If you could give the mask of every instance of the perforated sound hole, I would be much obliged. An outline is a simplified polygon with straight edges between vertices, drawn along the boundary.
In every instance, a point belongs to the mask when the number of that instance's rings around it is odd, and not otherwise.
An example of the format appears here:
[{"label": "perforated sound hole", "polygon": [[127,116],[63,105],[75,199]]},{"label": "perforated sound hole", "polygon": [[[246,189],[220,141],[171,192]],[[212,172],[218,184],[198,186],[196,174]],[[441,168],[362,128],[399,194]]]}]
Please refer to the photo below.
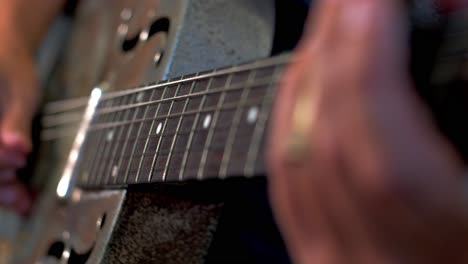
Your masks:
[{"label": "perforated sound hole", "polygon": [[98,229],[102,229],[104,226],[106,221],[106,217],[107,217],[106,213],[105,213],[98,219],[97,224]]},{"label": "perforated sound hole", "polygon": [[53,257],[57,259],[61,259],[64,251],[65,249],[65,245],[63,242],[59,241],[58,241],[56,242],[55,242],[50,246],[48,251],[47,256]]},{"label": "perforated sound hole", "polygon": [[72,248],[70,255],[70,257],[68,261],[68,264],[85,264],[88,260],[93,250],[94,246],[91,249],[83,254],[80,254],[76,253]]},{"label": "perforated sound hole", "polygon": [[170,26],[170,21],[168,17],[163,17],[155,20],[150,26],[147,30],[142,30],[138,32],[135,36],[131,37],[127,37],[123,40],[121,48],[124,53],[129,52],[133,50],[137,46],[139,42],[149,41],[155,34],[159,33],[163,33],[168,34]]},{"label": "perforated sound hole", "polygon": [[57,241],[52,244],[49,248],[47,255],[48,258],[53,258],[62,263],[62,261],[67,261],[64,263],[71,264],[85,264],[89,259],[94,248],[94,245],[87,251],[81,254],[77,253],[73,248],[71,248],[62,241]]},{"label": "perforated sound hole", "polygon": [[[86,264],[91,255],[93,251],[95,246],[95,241],[88,251],[84,252],[85,253],[80,254],[70,245],[69,241],[70,235],[68,232],[64,232],[64,234],[68,234],[64,237],[64,241],[57,241],[51,244],[47,252],[47,260],[51,258],[61,262],[59,263],[76,264]],[[96,221],[98,231],[103,229],[106,223],[107,214],[104,212]]]}]

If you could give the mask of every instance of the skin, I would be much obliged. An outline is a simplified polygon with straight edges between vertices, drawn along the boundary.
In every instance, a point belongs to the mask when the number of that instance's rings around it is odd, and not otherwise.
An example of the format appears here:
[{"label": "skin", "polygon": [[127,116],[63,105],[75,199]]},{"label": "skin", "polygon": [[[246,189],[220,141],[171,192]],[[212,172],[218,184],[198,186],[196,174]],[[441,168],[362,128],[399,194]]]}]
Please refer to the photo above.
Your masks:
[{"label": "skin", "polygon": [[[394,0],[320,0],[316,12],[309,20],[307,32],[295,56],[295,63],[288,68],[280,86],[271,126],[269,160],[269,189],[275,215],[293,260],[297,263],[468,263],[466,246],[468,242],[468,212],[464,164],[448,141],[439,134],[423,104],[414,92],[407,68],[406,26],[401,2]],[[305,151],[292,161],[287,138],[298,135],[293,132],[294,108],[301,98],[308,98],[311,105],[305,108],[309,117],[306,132]]]},{"label": "skin", "polygon": [[3,40],[0,46],[0,94],[0,141],[0,206],[14,210],[21,214],[27,213],[31,206],[30,197],[25,187],[17,180],[15,175],[17,170],[25,166],[27,155],[31,152],[32,144],[30,138],[31,122],[38,105],[40,92],[34,56],[49,26],[64,4],[64,0],[0,0],[0,32]]},{"label": "skin", "polygon": [[[295,56],[295,62],[288,68],[279,90],[271,127],[269,160],[271,201],[281,230],[290,253],[296,263],[468,263],[465,247],[468,243],[468,219],[463,176],[465,167],[450,144],[436,130],[425,108],[413,92],[406,68],[406,33],[401,7],[398,0],[319,0],[317,9],[310,19],[307,31]],[[27,154],[31,151],[30,124],[40,95],[33,56],[48,26],[64,2],[57,0],[28,1],[24,0],[0,0],[0,32],[5,39],[0,46],[0,89],[1,95],[0,128],[0,205],[23,213],[27,212],[31,204],[25,188],[15,178],[15,171],[25,165]],[[287,148],[288,139],[292,133],[290,124],[294,117],[293,110],[299,97],[311,101],[305,108],[311,119],[306,122],[306,151],[291,161]]]}]

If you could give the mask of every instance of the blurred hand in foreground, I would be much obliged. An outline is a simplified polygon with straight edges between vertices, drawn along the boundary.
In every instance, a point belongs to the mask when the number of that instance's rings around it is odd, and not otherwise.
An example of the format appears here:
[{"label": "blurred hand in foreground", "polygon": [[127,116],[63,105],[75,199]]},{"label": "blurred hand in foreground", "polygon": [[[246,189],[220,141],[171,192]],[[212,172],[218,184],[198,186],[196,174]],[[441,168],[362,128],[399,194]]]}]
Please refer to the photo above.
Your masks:
[{"label": "blurred hand in foreground", "polygon": [[24,43],[17,43],[13,40],[8,42],[4,42],[0,47],[0,206],[15,210],[19,213],[23,214],[27,212],[31,205],[30,198],[23,184],[19,182],[16,176],[17,170],[24,167],[26,164],[27,155],[32,151],[31,134],[31,124],[38,105],[40,90],[33,55]]},{"label": "blurred hand in foreground", "polygon": [[40,97],[40,90],[35,61],[36,53],[51,23],[58,14],[65,4],[65,0],[46,0],[38,1],[16,0],[14,1],[0,1],[0,35],[2,39],[0,46],[0,206],[13,210],[23,215],[27,213],[31,206],[31,199],[25,187],[16,177],[17,170],[25,166],[28,154],[32,151],[31,134],[31,126],[33,117],[37,109]]},{"label": "blurred hand in foreground", "polygon": [[468,196],[466,192],[465,168],[451,145],[437,131],[427,110],[414,91],[407,67],[407,28],[401,0],[321,0],[317,4],[292,65],[288,69],[282,81],[274,111],[269,141],[270,195],[276,217],[292,258],[299,263],[468,263]]}]

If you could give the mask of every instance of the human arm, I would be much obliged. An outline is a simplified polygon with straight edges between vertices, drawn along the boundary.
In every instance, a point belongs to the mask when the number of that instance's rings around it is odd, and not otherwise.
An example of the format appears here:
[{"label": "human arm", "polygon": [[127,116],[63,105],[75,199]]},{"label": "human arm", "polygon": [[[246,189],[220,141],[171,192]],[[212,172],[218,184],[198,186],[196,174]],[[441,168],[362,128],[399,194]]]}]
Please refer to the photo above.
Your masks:
[{"label": "human arm", "polygon": [[26,188],[16,179],[16,171],[25,166],[27,156],[32,149],[31,136],[31,123],[39,102],[40,92],[35,59],[37,50],[49,26],[64,4],[65,0],[46,0],[42,1],[14,0],[0,0],[0,35],[2,39],[0,46],[0,206],[13,209],[20,213],[27,212],[31,204]]},{"label": "human arm", "polygon": [[[465,167],[457,153],[448,141],[440,135],[423,103],[414,91],[407,67],[407,34],[402,1],[374,0],[321,0],[295,57],[295,63],[290,66],[280,88],[272,122],[270,142],[270,196],[279,225],[291,255],[297,263],[467,263],[468,225]],[[298,137],[304,148],[295,146]],[[299,103],[302,97],[309,103]]]}]

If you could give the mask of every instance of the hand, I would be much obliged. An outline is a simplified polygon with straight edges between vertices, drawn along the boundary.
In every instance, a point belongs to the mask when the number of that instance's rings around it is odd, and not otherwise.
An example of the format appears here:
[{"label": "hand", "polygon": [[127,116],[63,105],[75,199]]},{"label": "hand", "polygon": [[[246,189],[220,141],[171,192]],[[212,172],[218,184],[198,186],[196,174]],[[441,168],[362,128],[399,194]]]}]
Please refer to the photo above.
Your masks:
[{"label": "hand", "polygon": [[23,214],[29,210],[31,203],[29,195],[24,185],[17,180],[16,176],[16,171],[26,165],[27,155],[31,152],[32,146],[30,133],[32,120],[38,105],[39,95],[39,87],[37,75],[32,53],[25,44],[12,37],[11,41],[4,41],[0,46],[0,206],[17,211],[18,213]]},{"label": "hand", "polygon": [[439,134],[423,104],[414,92],[407,70],[406,27],[400,0],[321,0],[316,7],[316,11],[298,51],[282,82],[273,114],[269,143],[270,196],[277,220],[291,255],[297,263],[468,263],[468,211],[464,165],[450,144]]}]

